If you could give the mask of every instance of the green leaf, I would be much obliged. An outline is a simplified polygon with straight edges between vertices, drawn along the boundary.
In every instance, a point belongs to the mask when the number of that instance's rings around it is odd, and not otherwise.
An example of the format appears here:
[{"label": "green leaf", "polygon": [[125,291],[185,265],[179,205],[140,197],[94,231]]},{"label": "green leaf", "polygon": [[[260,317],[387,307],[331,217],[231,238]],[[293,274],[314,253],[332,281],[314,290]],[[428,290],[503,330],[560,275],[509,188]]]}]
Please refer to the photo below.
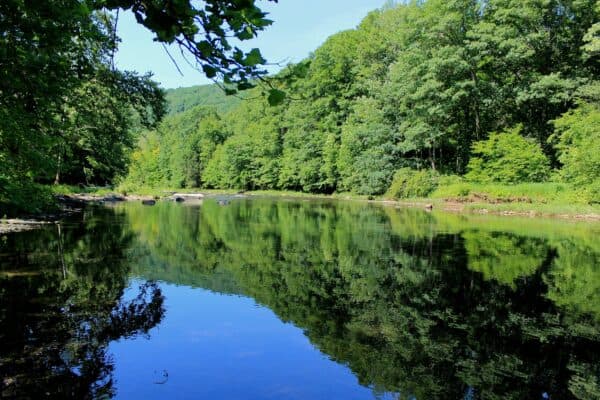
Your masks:
[{"label": "green leaf", "polygon": [[237,36],[240,40],[248,40],[253,38],[254,37],[254,33],[250,27],[246,27],[246,29],[238,33]]},{"label": "green leaf", "polygon": [[201,52],[202,56],[206,57],[210,56],[211,53],[213,49],[209,42],[205,41],[200,41],[196,46],[199,51]]},{"label": "green leaf", "polygon": [[266,61],[262,56],[259,49],[255,48],[248,53],[247,53],[245,58],[243,62],[244,65],[249,66],[255,66],[259,64],[263,64],[267,62]]},{"label": "green leaf", "polygon": [[202,68],[204,72],[208,78],[214,78],[217,74],[217,70],[213,66],[207,65],[203,65]]},{"label": "green leaf", "polygon": [[277,89],[270,89],[268,97],[268,101],[270,106],[276,106],[281,104],[285,100],[286,96],[285,92],[282,91]]}]

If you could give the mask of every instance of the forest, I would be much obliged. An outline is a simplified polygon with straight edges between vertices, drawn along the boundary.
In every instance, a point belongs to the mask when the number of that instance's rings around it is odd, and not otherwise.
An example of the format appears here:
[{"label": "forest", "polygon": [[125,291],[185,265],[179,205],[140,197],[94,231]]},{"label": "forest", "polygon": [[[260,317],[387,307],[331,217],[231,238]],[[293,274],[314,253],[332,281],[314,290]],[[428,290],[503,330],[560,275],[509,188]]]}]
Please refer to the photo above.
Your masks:
[{"label": "forest", "polygon": [[51,185],[62,183],[78,185],[109,185],[127,173],[130,157],[142,130],[155,128],[166,112],[164,90],[148,75],[116,69],[115,58],[120,40],[117,34],[119,12],[132,13],[138,23],[148,29],[158,43],[179,45],[206,76],[227,84],[229,93],[251,88],[266,72],[261,65],[265,63],[258,49],[242,50],[235,43],[256,37],[259,32],[272,23],[256,5],[254,0],[208,0],[198,6],[188,1],[179,1],[174,4],[133,0],[8,0],[0,2],[0,215],[39,212],[50,208],[54,203]]},{"label": "forest", "polygon": [[[294,191],[321,194],[344,193],[395,198],[426,197],[437,191],[448,197],[468,194],[474,185],[491,185],[496,188],[527,187],[564,202],[600,203],[600,2],[593,0],[438,0],[391,2],[367,15],[357,28],[332,35],[304,61],[289,65],[273,76],[267,76],[259,49],[244,52],[226,41],[229,30],[239,40],[248,40],[272,23],[251,0],[231,8],[216,0],[200,11],[183,1],[180,9],[152,9],[133,1],[52,1],[41,4],[13,0],[0,4],[0,74],[0,214],[39,210],[51,200],[51,184],[113,186],[126,193],[148,188],[185,188]],[[163,43],[177,43],[192,53],[205,75],[218,81],[219,85],[163,91],[150,77],[114,68],[114,54],[118,47],[114,10],[127,9]]]},{"label": "forest", "polygon": [[[369,14],[356,29],[334,34],[306,60],[286,68],[269,82],[286,95],[279,105],[273,106],[257,87],[245,93],[243,102],[235,97],[230,110],[189,102],[190,89],[174,90],[170,95],[179,112],[166,118],[157,128],[144,132],[132,156],[128,174],[122,182],[123,189],[134,192],[139,187],[283,190],[328,194],[338,192],[396,197],[425,197],[440,186],[452,187],[447,192],[468,190],[469,184],[515,185],[532,183],[555,190],[573,191],[573,200],[590,203],[600,202],[600,87],[598,82],[600,46],[599,1],[530,0],[526,1],[494,0],[430,0],[388,5]],[[181,107],[185,98],[190,107]]]}]

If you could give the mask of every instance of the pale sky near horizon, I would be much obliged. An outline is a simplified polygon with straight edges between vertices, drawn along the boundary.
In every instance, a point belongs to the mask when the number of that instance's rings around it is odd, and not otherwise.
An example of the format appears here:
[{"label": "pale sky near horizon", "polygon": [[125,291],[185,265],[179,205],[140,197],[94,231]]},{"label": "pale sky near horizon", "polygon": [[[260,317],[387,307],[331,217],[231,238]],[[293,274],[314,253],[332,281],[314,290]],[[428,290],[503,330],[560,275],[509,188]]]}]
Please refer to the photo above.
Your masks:
[{"label": "pale sky near horizon", "polygon": [[[297,62],[306,57],[327,39],[330,35],[343,30],[355,28],[368,13],[384,5],[385,0],[281,0],[277,3],[258,0],[258,6],[269,13],[268,18],[275,22],[256,38],[243,44],[248,48],[259,47],[263,55],[269,62],[286,64],[290,62]],[[177,47],[169,48],[169,52],[176,60],[184,75],[180,74],[166,53],[161,44],[152,41],[152,34],[142,26],[137,24],[131,12],[121,12],[119,16],[118,32],[122,40],[119,51],[115,58],[117,66],[121,69],[137,71],[141,73],[154,72],[154,79],[160,82],[164,88],[186,87],[201,84],[211,83],[202,73],[191,68],[182,58]],[[272,72],[276,71],[277,67],[272,67]]]}]

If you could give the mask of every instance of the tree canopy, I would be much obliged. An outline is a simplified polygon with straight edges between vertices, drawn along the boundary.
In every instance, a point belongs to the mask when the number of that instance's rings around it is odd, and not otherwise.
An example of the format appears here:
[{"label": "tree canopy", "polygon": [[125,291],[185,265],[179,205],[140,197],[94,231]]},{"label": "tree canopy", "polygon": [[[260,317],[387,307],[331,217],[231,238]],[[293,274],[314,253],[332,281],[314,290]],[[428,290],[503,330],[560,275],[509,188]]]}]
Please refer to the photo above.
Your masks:
[{"label": "tree canopy", "polygon": [[[597,27],[600,11],[595,0],[572,1],[552,0],[513,1],[509,0],[427,0],[388,5],[367,15],[357,28],[333,35],[307,59],[286,68],[275,77],[273,84],[287,94],[282,104],[272,107],[255,88],[241,105],[221,116],[224,141],[202,148],[204,158],[209,151],[207,167],[198,173],[200,186],[214,188],[265,189],[293,190],[317,193],[350,192],[375,196],[389,191],[395,172],[403,168],[430,169],[442,174],[478,174],[480,179],[507,183],[543,181],[552,178],[573,182],[568,173],[551,174],[552,170],[568,169],[568,147],[576,145],[574,141],[552,139],[572,130],[567,125],[576,123],[585,111],[600,104],[598,77]],[[163,135],[147,134],[156,140],[155,150],[162,154],[174,154],[181,145],[173,137],[186,143],[186,136],[171,131]],[[596,178],[594,168],[587,168],[586,185]],[[181,133],[185,129],[174,124],[168,128]],[[167,186],[168,181],[154,181],[154,186]],[[126,179],[127,186],[136,186],[136,179]],[[133,162],[137,171],[144,170],[143,164]],[[518,160],[520,168],[516,175],[512,170]],[[158,169],[167,170],[170,166],[159,164]]]}]

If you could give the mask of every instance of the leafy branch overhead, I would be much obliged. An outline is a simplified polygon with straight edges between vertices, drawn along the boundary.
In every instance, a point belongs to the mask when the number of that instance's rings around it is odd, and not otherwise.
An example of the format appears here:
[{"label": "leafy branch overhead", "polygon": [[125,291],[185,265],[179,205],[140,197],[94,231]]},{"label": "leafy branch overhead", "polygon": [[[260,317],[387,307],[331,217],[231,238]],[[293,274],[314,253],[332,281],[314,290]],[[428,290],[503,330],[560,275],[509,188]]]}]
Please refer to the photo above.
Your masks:
[{"label": "leafy branch overhead", "polygon": [[[255,5],[255,0],[206,0],[197,5],[188,0],[96,0],[93,4],[94,9],[118,9],[131,10],[138,22],[155,33],[155,41],[168,44],[177,43],[184,52],[192,56],[196,67],[205,73],[208,78],[220,81],[239,90],[244,90],[255,86],[254,82],[268,73],[264,68],[266,61],[256,47],[246,52],[231,42],[253,39],[261,31],[274,22],[267,18],[267,14]],[[267,0],[275,3],[279,0]]]}]

